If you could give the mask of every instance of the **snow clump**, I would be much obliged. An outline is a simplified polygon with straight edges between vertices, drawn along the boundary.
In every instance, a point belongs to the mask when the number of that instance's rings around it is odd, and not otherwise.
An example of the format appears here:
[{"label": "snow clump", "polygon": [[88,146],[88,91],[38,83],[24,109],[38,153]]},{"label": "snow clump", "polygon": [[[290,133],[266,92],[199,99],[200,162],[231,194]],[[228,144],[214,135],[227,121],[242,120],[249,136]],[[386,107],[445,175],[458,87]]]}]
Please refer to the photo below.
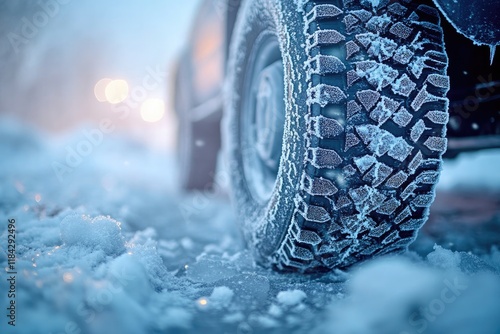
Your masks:
[{"label": "snow clump", "polygon": [[109,217],[99,216],[94,218],[84,215],[71,214],[63,219],[60,226],[61,230],[61,238],[65,245],[70,246],[82,246],[87,248],[92,251],[95,250],[102,250],[107,255],[119,255],[125,251],[124,239],[121,233],[121,223]]}]

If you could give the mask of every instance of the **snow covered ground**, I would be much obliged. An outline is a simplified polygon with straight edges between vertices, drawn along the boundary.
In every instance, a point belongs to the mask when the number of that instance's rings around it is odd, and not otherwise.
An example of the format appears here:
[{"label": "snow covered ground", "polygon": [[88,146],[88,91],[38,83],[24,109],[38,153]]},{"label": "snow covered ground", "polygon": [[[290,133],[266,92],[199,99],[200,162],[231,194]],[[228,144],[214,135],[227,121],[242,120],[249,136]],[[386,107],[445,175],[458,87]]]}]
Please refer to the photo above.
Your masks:
[{"label": "snow covered ground", "polygon": [[[256,266],[244,246],[228,200],[223,195],[203,194],[181,194],[177,189],[173,157],[161,152],[155,152],[125,137],[108,135],[85,150],[84,143],[92,129],[79,129],[69,136],[54,138],[9,119],[0,119],[0,227],[0,264],[8,271],[8,219],[15,219],[16,247],[16,327],[8,325],[9,287],[6,272],[0,279],[1,333],[12,333],[339,333],[380,334],[427,333],[500,333],[500,251],[498,244],[500,233],[500,183],[484,182],[489,174],[482,173],[471,162],[487,163],[498,169],[500,151],[466,156],[446,164],[443,180],[430,220],[409,253],[371,260],[348,271],[317,275],[281,274]],[[84,148],[85,156],[71,155],[71,149]],[[455,180],[462,180],[458,192]]]}]

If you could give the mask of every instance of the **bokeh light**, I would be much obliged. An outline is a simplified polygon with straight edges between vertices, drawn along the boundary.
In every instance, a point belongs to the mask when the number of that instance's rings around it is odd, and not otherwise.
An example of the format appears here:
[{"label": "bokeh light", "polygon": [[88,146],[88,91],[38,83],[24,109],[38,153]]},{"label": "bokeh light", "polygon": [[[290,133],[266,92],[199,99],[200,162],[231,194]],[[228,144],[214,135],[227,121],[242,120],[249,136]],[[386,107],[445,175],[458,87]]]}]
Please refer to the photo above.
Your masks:
[{"label": "bokeh light", "polygon": [[94,87],[94,94],[96,98],[99,102],[105,102],[107,101],[105,93],[106,86],[113,80],[109,78],[103,78],[99,80]]},{"label": "bokeh light", "polygon": [[127,82],[124,80],[119,79],[117,80],[113,80],[108,83],[105,88],[105,97],[108,102],[112,104],[117,104],[123,101],[128,97],[129,89]]},{"label": "bokeh light", "polygon": [[208,300],[205,298],[199,298],[201,299],[197,299],[199,300],[197,301],[199,305],[203,307],[207,305],[208,304]]},{"label": "bokeh light", "polygon": [[74,278],[72,273],[68,272],[66,272],[65,274],[64,272],[63,278],[64,282],[69,283],[73,282]]},{"label": "bokeh light", "polygon": [[142,103],[140,112],[143,120],[147,122],[156,122],[162,119],[164,115],[165,111],[165,104],[163,100],[155,98],[150,98],[152,99],[148,99]]}]

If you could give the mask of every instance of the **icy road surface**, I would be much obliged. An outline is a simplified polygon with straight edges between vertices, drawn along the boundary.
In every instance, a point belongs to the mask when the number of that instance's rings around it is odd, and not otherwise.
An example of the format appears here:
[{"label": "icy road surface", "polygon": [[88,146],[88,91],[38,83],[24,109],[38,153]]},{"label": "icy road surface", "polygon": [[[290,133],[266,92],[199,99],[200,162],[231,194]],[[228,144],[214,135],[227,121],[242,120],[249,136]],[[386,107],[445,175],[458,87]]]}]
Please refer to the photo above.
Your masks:
[{"label": "icy road surface", "polygon": [[[200,194],[182,195],[176,190],[173,158],[146,148],[123,137],[107,135],[102,143],[87,148],[88,155],[80,158],[67,153],[82,147],[86,132],[80,129],[67,138],[51,139],[17,123],[2,119],[0,123],[0,239],[2,268],[8,269],[8,219],[15,219],[17,259],[15,263],[15,328],[8,324],[7,309],[11,299],[6,292],[12,288],[4,272],[0,279],[1,333],[8,333],[310,333],[390,334],[417,333],[491,334],[500,333],[500,183],[498,179],[499,152],[464,156],[454,162],[447,162],[440,189],[430,220],[408,254],[375,259],[346,271],[314,276],[281,274],[256,266],[244,247],[228,200],[223,196]],[[73,166],[60,169],[68,155]]]}]

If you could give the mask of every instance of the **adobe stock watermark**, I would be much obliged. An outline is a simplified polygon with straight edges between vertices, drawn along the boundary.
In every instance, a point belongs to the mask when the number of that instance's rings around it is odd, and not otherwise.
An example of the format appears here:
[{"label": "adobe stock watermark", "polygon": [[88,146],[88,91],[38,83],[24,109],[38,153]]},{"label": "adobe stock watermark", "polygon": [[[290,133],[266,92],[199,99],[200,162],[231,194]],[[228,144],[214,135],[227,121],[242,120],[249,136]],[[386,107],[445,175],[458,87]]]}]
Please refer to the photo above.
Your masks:
[{"label": "adobe stock watermark", "polygon": [[[70,174],[84,162],[94,151],[98,147],[104,142],[105,136],[110,134],[117,128],[111,117],[106,117],[101,119],[98,126],[94,128],[82,131],[83,138],[74,144],[65,146],[65,155],[63,161],[53,161],[51,165],[54,172],[60,182],[64,182],[64,178]],[[131,111],[139,107],[148,97],[149,93],[158,89],[165,79],[166,72],[162,67],[158,66],[156,68],[146,67],[146,74],[143,78],[141,85],[134,86],[131,90],[130,97],[123,102],[112,106],[112,113],[118,115],[119,120],[124,120],[130,116]]]},{"label": "adobe stock watermark", "polygon": [[500,83],[493,81],[493,75],[491,72],[486,78],[481,75],[476,78],[480,84],[475,86],[476,88],[473,95],[466,96],[461,103],[457,103],[452,105],[452,109],[454,113],[460,116],[464,119],[468,119],[473,112],[477,111],[478,108],[481,101],[489,98],[496,93],[499,87]]},{"label": "adobe stock watermark", "polygon": [[68,4],[72,0],[40,0],[38,3],[38,9],[34,14],[29,16],[30,17],[23,16],[20,21],[21,21],[20,25],[17,30],[7,33],[7,37],[15,53],[19,53],[22,47],[27,44],[39,34],[41,29],[43,29],[50,21],[52,19],[58,15],[62,6]]},{"label": "adobe stock watermark", "polygon": [[446,278],[443,282],[445,286],[441,291],[438,297],[433,299],[424,307],[419,307],[418,312],[414,312],[409,316],[408,321],[409,324],[414,330],[400,332],[400,334],[407,334],[422,333],[426,331],[429,326],[429,324],[437,320],[446,310],[447,306],[455,302],[469,286],[455,277],[452,281]]}]

